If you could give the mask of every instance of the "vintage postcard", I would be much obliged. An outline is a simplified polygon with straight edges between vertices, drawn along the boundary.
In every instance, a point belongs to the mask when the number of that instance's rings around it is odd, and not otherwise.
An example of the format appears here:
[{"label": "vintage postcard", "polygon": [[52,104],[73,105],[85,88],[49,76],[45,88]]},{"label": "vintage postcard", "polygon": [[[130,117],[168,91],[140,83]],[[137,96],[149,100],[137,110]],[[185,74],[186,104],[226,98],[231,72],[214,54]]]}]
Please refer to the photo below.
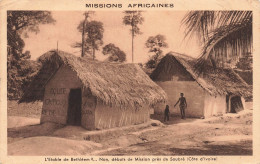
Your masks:
[{"label": "vintage postcard", "polygon": [[260,2],[256,0],[215,0],[211,1],[201,0],[161,0],[157,1],[147,0],[134,1],[128,0],[62,0],[0,0],[1,19],[0,92],[0,164],[19,163],[116,163],[120,162],[129,163],[245,163],[260,164],[259,78]]}]

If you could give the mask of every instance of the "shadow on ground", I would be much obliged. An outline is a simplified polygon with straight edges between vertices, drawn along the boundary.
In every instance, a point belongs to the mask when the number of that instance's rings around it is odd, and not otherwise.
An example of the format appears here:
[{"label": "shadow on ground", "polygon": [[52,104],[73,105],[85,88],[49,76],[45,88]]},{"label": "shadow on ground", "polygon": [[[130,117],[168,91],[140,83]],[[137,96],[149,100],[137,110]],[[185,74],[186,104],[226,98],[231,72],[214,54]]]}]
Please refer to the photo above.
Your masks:
[{"label": "shadow on ground", "polygon": [[[230,144],[216,145],[211,144],[205,145],[201,148],[192,148],[188,149],[174,148],[175,147],[168,149],[175,155],[219,155],[223,156],[228,155],[253,155],[252,148],[252,141],[241,141],[239,142]],[[242,145],[244,146],[241,146]]]},{"label": "shadow on ground", "polygon": [[98,155],[114,155],[118,156],[131,155],[137,155],[141,153],[143,155],[182,155],[180,156],[187,155],[215,155],[213,156],[219,155],[223,156],[228,155],[239,155],[248,156],[253,154],[252,149],[252,141],[239,141],[235,143],[230,143],[216,144],[218,145],[212,144],[203,144],[197,147],[183,148],[176,147],[172,147],[172,145],[160,145],[155,141],[156,142],[142,143],[137,144],[131,146],[130,149],[120,149],[109,152],[104,153]]},{"label": "shadow on ground", "polygon": [[12,140],[7,141],[10,142],[16,139],[21,138],[25,138],[39,136],[47,136],[51,134],[58,129],[59,129],[65,126],[63,125],[52,123],[43,123],[45,124],[29,125],[20,127],[12,128],[8,128],[7,133],[9,138],[12,138]]}]

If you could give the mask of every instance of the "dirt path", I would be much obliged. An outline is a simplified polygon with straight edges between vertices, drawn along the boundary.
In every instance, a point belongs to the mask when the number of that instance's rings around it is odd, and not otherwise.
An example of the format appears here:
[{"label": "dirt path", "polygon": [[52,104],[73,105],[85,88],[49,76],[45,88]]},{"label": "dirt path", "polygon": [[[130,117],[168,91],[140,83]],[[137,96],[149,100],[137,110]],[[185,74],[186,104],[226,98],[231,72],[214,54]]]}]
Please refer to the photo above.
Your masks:
[{"label": "dirt path", "polygon": [[11,128],[8,129],[8,154],[13,155],[53,155],[57,153],[53,146],[57,145],[61,150],[58,155],[147,155],[252,155],[252,112],[246,113],[228,115],[221,117],[204,120],[198,119],[189,119],[183,120],[176,118],[171,118],[171,121],[164,125],[157,121],[153,121],[145,126],[141,125],[129,127],[124,127],[100,131],[87,131],[80,127],[67,126],[63,127],[58,125],[49,123],[45,124]]},{"label": "dirt path", "polygon": [[223,119],[201,123],[197,122],[191,123],[175,124],[169,125],[165,127],[157,129],[153,131],[149,131],[142,133],[139,137],[145,142],[127,146],[112,150],[103,151],[95,155],[252,155],[252,114],[246,114],[248,115],[233,117],[227,117]]}]

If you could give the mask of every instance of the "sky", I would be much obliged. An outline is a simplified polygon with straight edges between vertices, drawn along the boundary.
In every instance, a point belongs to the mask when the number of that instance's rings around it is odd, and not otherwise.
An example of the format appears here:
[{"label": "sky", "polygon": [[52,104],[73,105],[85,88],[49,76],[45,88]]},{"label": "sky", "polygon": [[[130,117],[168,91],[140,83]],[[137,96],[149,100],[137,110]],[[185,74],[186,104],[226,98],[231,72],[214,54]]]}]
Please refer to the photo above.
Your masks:
[{"label": "sky", "polygon": [[[181,21],[187,12],[185,11],[145,11],[143,14],[144,20],[143,24],[139,26],[141,30],[142,34],[138,35],[134,38],[134,63],[145,63],[152,54],[147,52],[150,51],[145,47],[145,43],[149,36],[154,36],[158,34],[164,35],[168,44],[168,48],[163,49],[163,53],[165,54],[171,51],[182,53],[196,58],[200,53],[200,47],[196,37],[189,39],[184,39],[184,32],[185,26],[181,26]],[[81,42],[81,34],[77,29],[79,22],[84,19],[83,11],[52,11],[53,18],[56,20],[56,24],[40,25],[40,31],[38,34],[30,33],[28,38],[24,38],[25,44],[24,52],[27,50],[31,52],[31,59],[35,60],[40,56],[49,50],[57,48],[57,40],[58,42],[58,49],[71,53],[79,57],[81,52],[79,48],[73,48],[72,45],[76,42]],[[103,22],[104,28],[104,37],[103,39],[104,43],[96,53],[97,60],[104,60],[108,57],[102,54],[102,47],[110,43],[113,43],[126,53],[127,57],[127,62],[131,62],[131,39],[130,26],[125,26],[122,21],[124,14],[122,11],[96,11],[90,20],[94,20]]]}]

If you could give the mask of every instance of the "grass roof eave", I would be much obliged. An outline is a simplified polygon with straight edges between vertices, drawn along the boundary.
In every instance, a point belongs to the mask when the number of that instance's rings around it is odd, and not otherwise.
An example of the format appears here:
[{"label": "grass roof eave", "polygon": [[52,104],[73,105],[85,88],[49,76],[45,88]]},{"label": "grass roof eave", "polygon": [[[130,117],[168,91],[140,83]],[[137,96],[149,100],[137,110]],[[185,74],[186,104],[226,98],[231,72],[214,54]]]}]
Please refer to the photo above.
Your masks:
[{"label": "grass roof eave", "polygon": [[[150,106],[159,102],[165,102],[167,98],[166,94],[158,85],[154,83],[138,65],[132,64],[111,63],[105,62],[101,62],[92,60],[85,58],[77,57],[71,54],[61,51],[58,52],[54,51],[49,51],[37,59],[43,63],[42,68],[36,77],[41,79],[42,86],[47,80],[51,76],[46,76],[52,74],[60,68],[62,64],[69,66],[76,74],[82,83],[83,87],[90,89],[93,95],[95,95],[98,99],[102,100],[106,104],[111,104],[114,106],[123,106],[127,105],[134,106],[145,104]],[[30,86],[28,92],[21,98],[20,102],[36,101],[40,99],[43,100],[43,96],[44,92],[38,84],[39,80],[34,79]],[[40,95],[35,97],[34,95]]]},{"label": "grass roof eave", "polygon": [[[247,97],[248,96],[252,95],[252,89],[248,86],[244,80],[231,69],[214,68],[209,66],[208,66],[206,70],[205,68],[201,74],[197,74],[194,67],[196,63],[196,59],[192,58],[192,57],[174,52],[170,52],[164,57],[158,65],[156,69],[152,72],[151,77],[153,79],[157,79],[155,80],[160,81],[159,76],[160,72],[168,68],[163,68],[165,67],[169,67],[170,63],[171,65],[171,60],[176,60],[192,77],[198,84],[200,86],[211,95],[217,96],[218,95],[222,95],[233,94]],[[174,66],[171,67],[174,68]]]}]

